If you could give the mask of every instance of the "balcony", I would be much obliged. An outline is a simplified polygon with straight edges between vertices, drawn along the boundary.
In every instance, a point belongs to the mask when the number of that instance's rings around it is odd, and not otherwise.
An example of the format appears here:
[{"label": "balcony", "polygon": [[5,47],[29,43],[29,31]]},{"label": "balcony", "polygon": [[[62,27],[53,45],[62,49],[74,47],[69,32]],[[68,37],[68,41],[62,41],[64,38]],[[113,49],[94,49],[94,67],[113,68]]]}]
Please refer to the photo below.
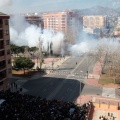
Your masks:
[{"label": "balcony", "polygon": [[4,51],[0,51],[0,60],[4,59],[5,57],[5,51],[3,50]]},{"label": "balcony", "polygon": [[3,32],[4,31],[0,30],[0,39],[3,39]]},{"label": "balcony", "polygon": [[4,20],[0,19],[0,28],[3,28],[3,21]]},{"label": "balcony", "polygon": [[0,28],[3,28],[3,26],[4,25],[0,24]]},{"label": "balcony", "polygon": [[6,61],[4,60],[0,62],[0,70],[2,70],[6,68]]},{"label": "balcony", "polygon": [[0,73],[0,81],[7,77],[6,74],[6,70],[5,70],[1,72]]},{"label": "balcony", "polygon": [[0,57],[4,56],[5,55],[5,51],[3,50],[4,51],[0,51]]},{"label": "balcony", "polygon": [[0,41],[0,49],[4,49],[4,41]]}]

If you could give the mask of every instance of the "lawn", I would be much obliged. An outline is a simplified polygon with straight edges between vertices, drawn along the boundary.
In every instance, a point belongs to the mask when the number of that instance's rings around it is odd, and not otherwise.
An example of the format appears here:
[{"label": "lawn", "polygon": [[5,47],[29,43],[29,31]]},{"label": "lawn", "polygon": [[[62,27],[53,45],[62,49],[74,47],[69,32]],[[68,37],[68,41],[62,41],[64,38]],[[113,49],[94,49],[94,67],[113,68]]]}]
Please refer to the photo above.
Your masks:
[{"label": "lawn", "polygon": [[44,73],[39,71],[27,70],[26,69],[25,74],[24,76],[24,71],[22,70],[17,70],[19,71],[13,70],[12,69],[12,74],[13,76],[22,77],[26,77],[30,78],[34,75],[38,73],[40,73],[42,76]]},{"label": "lawn", "polygon": [[99,82],[99,83],[104,85],[111,84],[120,84],[120,79],[114,80],[114,77],[111,77],[105,74],[101,75]]}]

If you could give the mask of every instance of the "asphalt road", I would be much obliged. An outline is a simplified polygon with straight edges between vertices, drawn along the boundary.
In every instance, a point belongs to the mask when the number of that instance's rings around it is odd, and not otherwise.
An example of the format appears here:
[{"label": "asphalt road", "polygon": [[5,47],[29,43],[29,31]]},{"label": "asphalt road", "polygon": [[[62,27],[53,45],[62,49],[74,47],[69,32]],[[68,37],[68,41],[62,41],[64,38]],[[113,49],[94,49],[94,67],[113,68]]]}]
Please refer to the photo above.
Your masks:
[{"label": "asphalt road", "polygon": [[46,76],[42,77],[38,79],[29,80],[25,81],[25,83],[22,82],[21,86],[23,89],[23,93],[27,94],[31,94],[36,96],[40,96],[47,99],[57,99],[65,101],[74,101],[76,98],[82,94],[94,94],[101,95],[102,93],[102,88],[91,86],[85,84],[85,80],[87,76],[87,72],[85,71],[92,72],[95,62],[95,60],[93,56],[88,56],[84,55],[84,56],[71,57],[58,68],[56,69],[50,74]]}]

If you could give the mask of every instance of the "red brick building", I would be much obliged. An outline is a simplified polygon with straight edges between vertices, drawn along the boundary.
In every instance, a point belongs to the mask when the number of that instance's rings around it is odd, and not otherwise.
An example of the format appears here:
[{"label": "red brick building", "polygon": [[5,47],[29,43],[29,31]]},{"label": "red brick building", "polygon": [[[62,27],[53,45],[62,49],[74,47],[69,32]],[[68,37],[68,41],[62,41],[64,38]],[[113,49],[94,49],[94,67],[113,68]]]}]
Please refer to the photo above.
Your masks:
[{"label": "red brick building", "polygon": [[9,76],[10,78],[12,74],[11,59],[11,54],[10,45],[10,41],[9,26],[9,16],[5,14],[0,12],[0,90],[7,90],[9,87],[9,83],[8,85],[9,80]]}]

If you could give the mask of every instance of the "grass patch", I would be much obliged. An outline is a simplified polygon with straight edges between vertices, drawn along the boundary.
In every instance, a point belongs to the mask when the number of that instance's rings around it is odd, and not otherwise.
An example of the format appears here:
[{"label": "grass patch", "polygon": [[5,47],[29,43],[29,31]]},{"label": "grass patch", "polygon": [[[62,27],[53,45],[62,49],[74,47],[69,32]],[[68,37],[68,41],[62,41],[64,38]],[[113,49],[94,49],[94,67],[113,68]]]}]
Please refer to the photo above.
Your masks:
[{"label": "grass patch", "polygon": [[29,78],[38,73],[42,75],[44,75],[44,73],[39,71],[27,70],[26,69],[25,74],[24,76],[24,71],[22,70],[17,70],[19,71],[13,70],[12,69],[12,74],[13,76],[22,77],[28,77]]},{"label": "grass patch", "polygon": [[105,85],[110,84],[114,84],[114,80],[110,77],[104,74],[102,75],[101,76],[99,82],[100,84]]},{"label": "grass patch", "polygon": [[99,82],[99,83],[103,85],[114,84],[120,84],[120,79],[114,80],[114,77],[111,77],[105,74],[101,75]]}]

